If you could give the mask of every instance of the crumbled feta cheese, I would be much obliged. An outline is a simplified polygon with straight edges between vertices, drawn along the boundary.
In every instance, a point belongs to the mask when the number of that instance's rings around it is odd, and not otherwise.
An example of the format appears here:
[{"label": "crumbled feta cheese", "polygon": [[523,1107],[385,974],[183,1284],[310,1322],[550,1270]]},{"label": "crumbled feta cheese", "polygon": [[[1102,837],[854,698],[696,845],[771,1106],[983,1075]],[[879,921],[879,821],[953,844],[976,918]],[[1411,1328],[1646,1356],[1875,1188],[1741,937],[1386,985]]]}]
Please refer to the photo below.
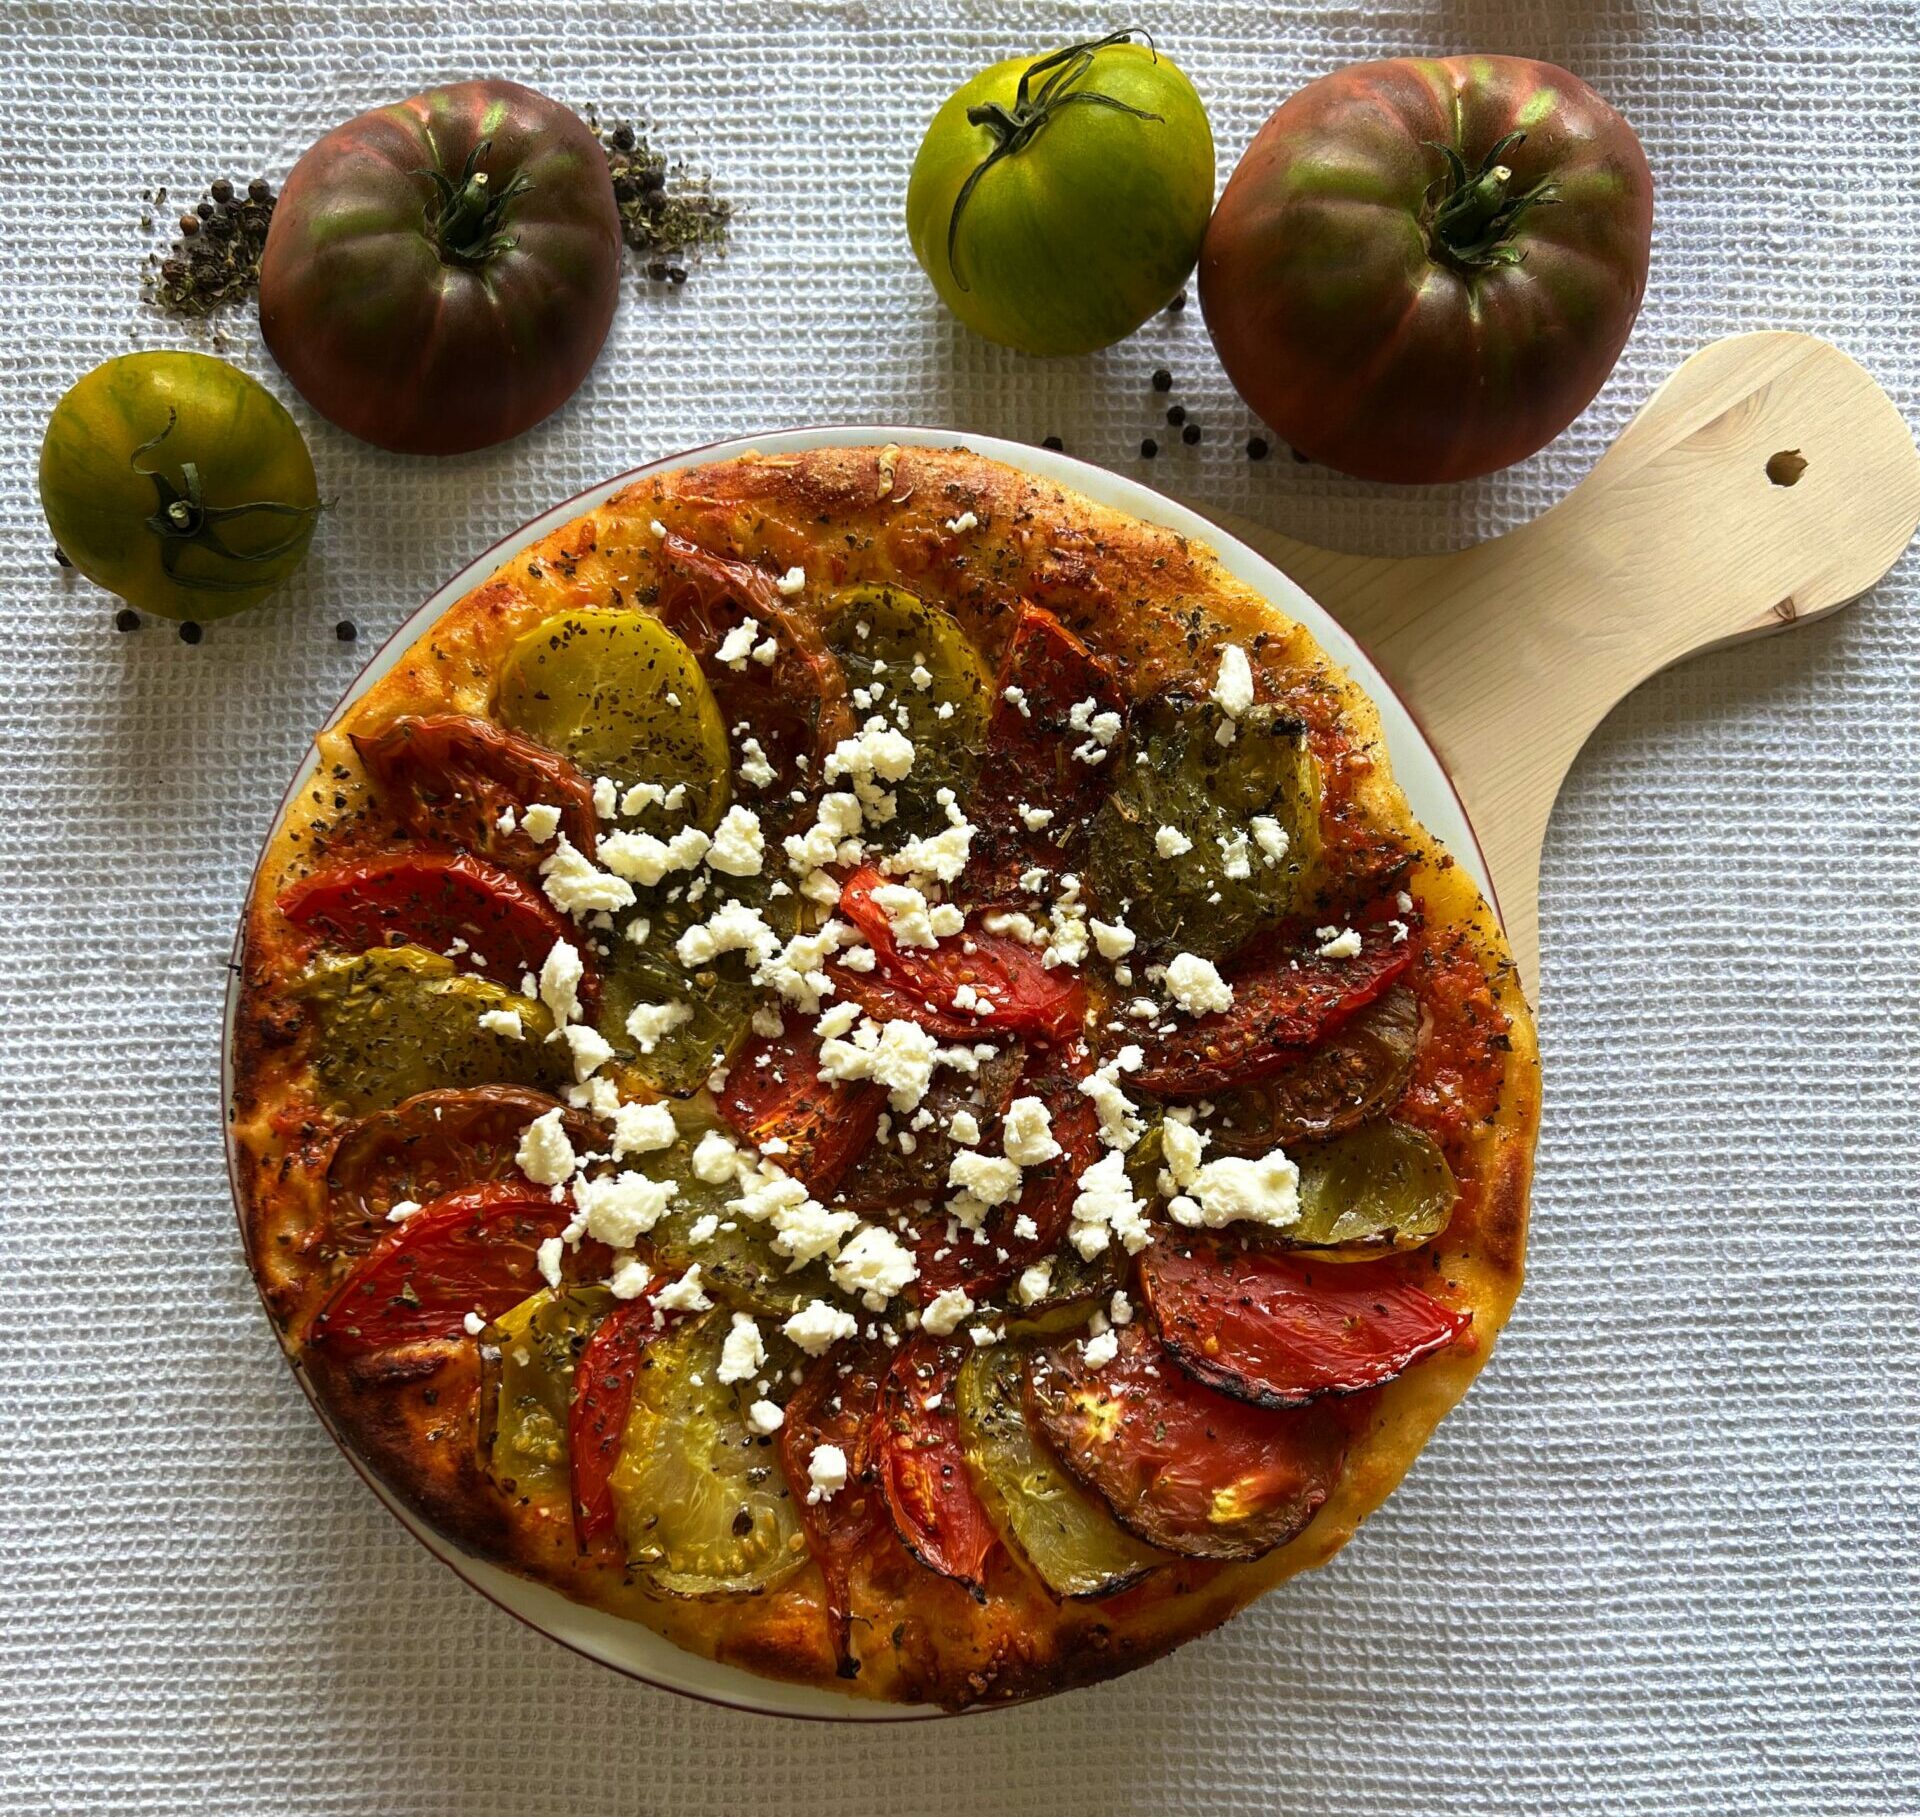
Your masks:
[{"label": "crumbled feta cheese", "polygon": [[869,1310],[878,1311],[919,1274],[914,1256],[891,1231],[875,1226],[863,1226],[847,1242],[829,1270],[834,1281],[846,1293],[858,1295]]},{"label": "crumbled feta cheese", "polygon": [[938,942],[929,917],[927,898],[919,889],[903,884],[880,884],[871,891],[871,899],[886,917],[896,942],[903,947],[934,948]]},{"label": "crumbled feta cheese", "polygon": [[968,1328],[968,1336],[976,1349],[983,1349],[1000,1342],[1004,1334],[1001,1329],[978,1324]]},{"label": "crumbled feta cheese", "polygon": [[576,1083],[583,1083],[614,1056],[613,1046],[593,1027],[581,1024],[574,1024],[566,1027],[562,1032],[569,1049]]},{"label": "crumbled feta cheese", "polygon": [[663,1102],[622,1104],[615,1112],[611,1154],[616,1161],[632,1155],[661,1151],[671,1147],[677,1138],[678,1133],[670,1104]]},{"label": "crumbled feta cheese", "polygon": [[1155,840],[1156,851],[1162,859],[1171,859],[1184,855],[1192,850],[1192,841],[1176,827],[1162,824],[1156,831]]},{"label": "crumbled feta cheese", "polygon": [[806,1500],[811,1505],[830,1500],[846,1485],[848,1465],[844,1451],[836,1445],[822,1444],[814,1449],[809,1460],[808,1471],[810,1485]]},{"label": "crumbled feta cheese", "polygon": [[610,777],[600,776],[593,783],[592,796],[596,815],[603,819],[610,819],[616,814],[619,796],[618,785]]},{"label": "crumbled feta cheese", "polygon": [[816,1297],[785,1321],[781,1328],[784,1335],[807,1355],[817,1357],[824,1354],[833,1344],[856,1334],[858,1325],[854,1316]]},{"label": "crumbled feta cheese", "polygon": [[718,1130],[710,1130],[702,1136],[694,1151],[691,1164],[695,1177],[704,1183],[718,1185],[731,1183],[739,1177],[745,1160],[741,1151],[726,1134]]},{"label": "crumbled feta cheese", "polygon": [[543,1239],[536,1248],[536,1259],[538,1270],[548,1286],[557,1288],[562,1280],[561,1267],[563,1247],[562,1239],[557,1235]]},{"label": "crumbled feta cheese", "polygon": [[784,1423],[784,1409],[777,1404],[765,1399],[755,1399],[748,1408],[746,1418],[749,1429],[757,1436],[770,1436],[781,1429]]},{"label": "crumbled feta cheese", "polygon": [[971,1149],[962,1149],[954,1154],[949,1165],[948,1184],[967,1194],[982,1207],[989,1208],[1009,1201],[1019,1194],[1021,1187],[1021,1167],[1010,1159],[987,1155]]},{"label": "crumbled feta cheese", "polygon": [[1027,702],[1024,690],[1016,685],[1010,685],[1002,690],[1002,698],[1017,710],[1024,719],[1031,719],[1031,709]]},{"label": "crumbled feta cheese", "polygon": [[553,804],[536,802],[527,806],[520,816],[520,830],[535,844],[542,844],[555,836],[561,822],[561,810]]},{"label": "crumbled feta cheese", "polygon": [[834,985],[825,968],[827,958],[843,945],[858,938],[856,932],[845,922],[830,919],[814,932],[793,935],[779,952],[768,956],[755,967],[753,982],[774,992],[807,1015],[817,1011],[822,1001],[833,993]]},{"label": "crumbled feta cheese", "polygon": [[716,1380],[727,1385],[754,1378],[765,1366],[766,1354],[758,1325],[750,1315],[737,1312],[732,1315],[731,1326],[723,1343],[721,1357],[715,1371]]},{"label": "crumbled feta cheese", "polygon": [[726,633],[714,653],[718,661],[737,671],[743,671],[761,630],[760,623],[749,616]]},{"label": "crumbled feta cheese", "polygon": [[636,1256],[628,1255],[617,1258],[606,1283],[615,1299],[630,1300],[639,1297],[651,1283],[653,1275],[648,1263]]},{"label": "crumbled feta cheese", "polygon": [[1139,1070],[1144,1064],[1144,1052],[1138,1044],[1127,1044],[1093,1073],[1079,1080],[1078,1089],[1093,1101],[1100,1120],[1100,1138],[1106,1146],[1120,1152],[1130,1149],[1145,1131],[1143,1124],[1119,1083],[1121,1073]]},{"label": "crumbled feta cheese", "polygon": [[632,1248],[636,1238],[649,1232],[679,1194],[676,1181],[658,1180],[639,1172],[627,1171],[599,1178],[579,1180],[574,1189],[575,1203],[587,1233],[615,1250]]},{"label": "crumbled feta cheese", "polygon": [[1121,960],[1134,950],[1136,939],[1134,932],[1122,923],[1106,923],[1094,917],[1089,924],[1097,950],[1102,958],[1112,962]]},{"label": "crumbled feta cheese", "polygon": [[775,588],[782,596],[793,597],[800,593],[806,585],[805,569],[797,565],[790,568],[775,580]]},{"label": "crumbled feta cheese", "polygon": [[740,951],[747,955],[750,965],[759,966],[780,949],[780,942],[757,908],[729,900],[705,921],[692,924],[680,934],[675,951],[683,967],[696,971],[727,952]]},{"label": "crumbled feta cheese", "polygon": [[713,1302],[704,1290],[701,1281],[701,1265],[694,1264],[678,1279],[659,1291],[652,1302],[659,1312],[700,1312],[710,1309]]},{"label": "crumbled feta cheese", "polygon": [[1089,1261],[1106,1250],[1113,1236],[1117,1235],[1130,1253],[1136,1253],[1152,1240],[1143,1217],[1144,1201],[1135,1196],[1125,1169],[1125,1155],[1116,1147],[1079,1175],[1079,1190],[1071,1208],[1069,1241],[1082,1258]]},{"label": "crumbled feta cheese", "polygon": [[1195,1017],[1213,1013],[1221,1013],[1231,1008],[1234,1000],[1233,991],[1212,962],[1193,954],[1183,952],[1176,955],[1166,968],[1165,981],[1168,992],[1180,1009]]},{"label": "crumbled feta cheese", "polygon": [[1329,926],[1315,929],[1319,956],[1331,959],[1349,959],[1357,956],[1362,950],[1362,938],[1356,929]]},{"label": "crumbled feta cheese", "polygon": [[578,851],[562,833],[554,849],[541,864],[542,887],[549,901],[563,913],[577,917],[599,912],[610,912],[633,905],[636,893],[627,881],[602,869]]},{"label": "crumbled feta cheese", "polygon": [[975,1309],[974,1303],[964,1288],[954,1287],[942,1291],[927,1306],[921,1314],[921,1330],[935,1336],[949,1336]]},{"label": "crumbled feta cheese", "polygon": [[1055,810],[1038,808],[1022,803],[1019,807],[1019,815],[1027,830],[1037,832],[1049,827],[1055,817]]},{"label": "crumbled feta cheese", "polygon": [[1168,1117],[1161,1125],[1161,1142],[1168,1187],[1183,1191],[1192,1185],[1200,1167],[1203,1153],[1209,1139],[1206,1132],[1174,1117]]},{"label": "crumbled feta cheese", "polygon": [[961,534],[976,528],[979,521],[974,511],[967,510],[955,518],[947,520],[945,527],[950,534]]},{"label": "crumbled feta cheese", "polygon": [[1055,1258],[1048,1256],[1023,1269],[1015,1285],[1015,1295],[1022,1304],[1031,1305],[1045,1298],[1050,1291]]},{"label": "crumbled feta cheese", "polygon": [[1249,823],[1254,842],[1269,865],[1276,865],[1284,859],[1289,848],[1289,836],[1278,820],[1271,816],[1253,816]]},{"label": "crumbled feta cheese", "polygon": [[1234,1222],[1247,1222],[1284,1230],[1299,1219],[1298,1168],[1282,1150],[1276,1149],[1259,1159],[1226,1155],[1205,1163],[1194,1174],[1188,1192],[1169,1201],[1169,1215],[1184,1226],[1217,1229]]},{"label": "crumbled feta cheese", "polygon": [[647,832],[620,830],[601,837],[598,849],[602,864],[618,877],[651,889],[672,872],[692,870],[708,855],[711,842],[709,835],[697,826],[688,825],[664,841]]},{"label": "crumbled feta cheese", "polygon": [[641,1055],[652,1055],[662,1037],[692,1019],[692,1008],[684,1003],[657,1004],[640,1003],[630,1011],[625,1023],[626,1032],[634,1040]]},{"label": "crumbled feta cheese", "polygon": [[956,1144],[972,1146],[978,1143],[982,1135],[978,1121],[972,1112],[962,1108],[953,1113],[948,1122],[948,1134]]},{"label": "crumbled feta cheese", "polygon": [[713,833],[705,861],[713,869],[731,876],[743,877],[758,875],[763,867],[764,839],[758,816],[754,811],[736,804],[729,809]]},{"label": "crumbled feta cheese", "polygon": [[846,1080],[870,1079],[889,1088],[891,1106],[898,1112],[913,1111],[927,1091],[940,1049],[934,1038],[909,1020],[895,1019],[880,1025],[864,1019],[849,1038],[822,1042],[818,1064],[822,1078]]},{"label": "crumbled feta cheese", "polygon": [[1036,1095],[1024,1095],[1015,1098],[1008,1107],[1003,1122],[1003,1150],[1008,1159],[1023,1168],[1038,1166],[1063,1152],[1051,1133],[1051,1113],[1043,1100]]},{"label": "crumbled feta cheese", "polygon": [[1212,698],[1230,718],[1237,719],[1251,708],[1254,702],[1254,678],[1246,651],[1241,646],[1229,644],[1221,649],[1218,674],[1212,690]]},{"label": "crumbled feta cheese", "polygon": [[515,809],[510,805],[503,808],[494,823],[496,828],[502,835],[511,836],[516,831],[517,817]]},{"label": "crumbled feta cheese", "polygon": [[884,868],[891,873],[932,877],[943,883],[953,883],[966,868],[975,828],[962,819],[934,835],[910,839],[885,861]]},{"label": "crumbled feta cheese", "polygon": [[1240,881],[1251,876],[1251,859],[1247,832],[1242,830],[1220,837],[1222,875],[1229,880]]},{"label": "crumbled feta cheese", "polygon": [[584,977],[584,965],[578,949],[568,941],[558,939],[549,950],[542,964],[538,985],[540,998],[552,1013],[556,1028],[562,1028],[579,1017],[578,987]]},{"label": "crumbled feta cheese", "polygon": [[1082,1341],[1081,1347],[1084,1360],[1089,1367],[1097,1369],[1103,1367],[1114,1359],[1118,1350],[1118,1334],[1110,1329]]},{"label": "crumbled feta cheese", "polygon": [[422,1209],[420,1201],[404,1198],[393,1202],[386,1215],[388,1221],[396,1224],[401,1223]]},{"label": "crumbled feta cheese", "polygon": [[517,1041],[524,1040],[524,1030],[519,1013],[511,1009],[498,1009],[482,1012],[478,1018],[478,1025],[482,1031],[507,1039]]},{"label": "crumbled feta cheese", "polygon": [[1116,1289],[1112,1295],[1109,1306],[1108,1316],[1113,1326],[1118,1327],[1130,1324],[1134,1316],[1134,1308],[1128,1295],[1124,1289]]},{"label": "crumbled feta cheese", "polygon": [[757,738],[749,736],[742,740],[735,772],[746,786],[758,790],[765,789],[776,780],[776,772],[768,759],[763,746]]},{"label": "crumbled feta cheese", "polygon": [[864,813],[883,823],[892,817],[893,803],[883,786],[903,780],[912,767],[915,753],[911,739],[878,715],[868,720],[859,734],[840,740],[824,762],[824,777],[828,784],[843,779],[850,780]]},{"label": "crumbled feta cheese", "polygon": [[802,1181],[768,1164],[762,1164],[729,1209],[747,1218],[769,1224],[773,1231],[772,1248],[790,1259],[793,1269],[834,1253],[841,1242],[860,1223],[857,1214],[846,1210],[830,1210],[812,1197]]},{"label": "crumbled feta cheese", "polygon": [[516,1150],[516,1164],[526,1177],[538,1184],[552,1186],[566,1181],[575,1171],[577,1158],[563,1123],[563,1112],[558,1107],[534,1119],[523,1132]]}]

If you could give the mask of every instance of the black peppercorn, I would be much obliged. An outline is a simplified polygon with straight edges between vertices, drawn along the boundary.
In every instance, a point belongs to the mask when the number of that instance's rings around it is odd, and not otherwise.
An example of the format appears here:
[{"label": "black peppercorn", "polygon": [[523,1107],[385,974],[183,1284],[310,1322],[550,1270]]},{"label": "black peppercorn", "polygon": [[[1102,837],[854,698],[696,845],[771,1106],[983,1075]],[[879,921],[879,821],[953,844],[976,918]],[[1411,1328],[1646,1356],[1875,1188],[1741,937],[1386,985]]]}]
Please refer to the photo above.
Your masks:
[{"label": "black peppercorn", "polygon": [[1187,294],[1183,289],[1173,298],[1167,306],[1168,312],[1178,312],[1185,309],[1187,302]]},{"label": "black peppercorn", "polygon": [[1158,443],[1152,438],[1144,438],[1140,445],[1140,454],[1142,458],[1152,459],[1158,454]]},{"label": "black peppercorn", "polygon": [[350,643],[356,640],[358,634],[356,625],[350,620],[342,620],[337,623],[335,627],[336,638],[343,643]]},{"label": "black peppercorn", "polygon": [[1196,423],[1187,423],[1182,430],[1182,440],[1185,444],[1190,446],[1198,444],[1201,439],[1201,427]]},{"label": "black peppercorn", "polygon": [[1049,435],[1044,438],[1041,444],[1043,448],[1055,451],[1063,451],[1064,447],[1063,439],[1057,435]]},{"label": "black peppercorn", "polygon": [[56,545],[53,552],[57,564],[63,568],[70,568],[74,565],[71,560],[65,553],[63,549]]},{"label": "black peppercorn", "polygon": [[631,125],[621,124],[613,129],[610,136],[613,145],[618,149],[624,151],[631,151],[635,143],[635,136]]},{"label": "black peppercorn", "polygon": [[180,216],[178,222],[179,232],[184,236],[190,237],[197,234],[200,230],[201,222],[196,214],[187,213]]},{"label": "black peppercorn", "polygon": [[139,612],[129,607],[124,607],[115,613],[114,623],[116,630],[123,633],[135,632],[139,629],[142,623]]},{"label": "black peppercorn", "polygon": [[647,277],[654,281],[664,281],[668,276],[669,269],[665,261],[656,260],[649,263],[647,267]]},{"label": "black peppercorn", "polygon": [[1184,406],[1174,405],[1169,407],[1166,413],[1166,421],[1171,426],[1178,427],[1186,421],[1186,411]]},{"label": "black peppercorn", "polygon": [[263,178],[250,180],[247,190],[248,198],[256,204],[263,204],[273,199],[273,193],[269,184]]},{"label": "black peppercorn", "polygon": [[180,623],[178,629],[178,635],[181,641],[190,645],[196,645],[201,642],[203,635],[202,627],[195,621],[188,620]]},{"label": "black peppercorn", "polygon": [[222,178],[214,180],[210,186],[210,193],[215,202],[221,204],[231,203],[234,198],[234,188],[229,180]]},{"label": "black peppercorn", "polygon": [[1173,376],[1169,370],[1163,367],[1155,370],[1151,378],[1151,383],[1154,390],[1158,392],[1165,393],[1171,390],[1173,382]]},{"label": "black peppercorn", "polygon": [[1249,459],[1255,461],[1264,460],[1270,452],[1269,443],[1262,437],[1255,435],[1250,437],[1246,445],[1246,452]]}]

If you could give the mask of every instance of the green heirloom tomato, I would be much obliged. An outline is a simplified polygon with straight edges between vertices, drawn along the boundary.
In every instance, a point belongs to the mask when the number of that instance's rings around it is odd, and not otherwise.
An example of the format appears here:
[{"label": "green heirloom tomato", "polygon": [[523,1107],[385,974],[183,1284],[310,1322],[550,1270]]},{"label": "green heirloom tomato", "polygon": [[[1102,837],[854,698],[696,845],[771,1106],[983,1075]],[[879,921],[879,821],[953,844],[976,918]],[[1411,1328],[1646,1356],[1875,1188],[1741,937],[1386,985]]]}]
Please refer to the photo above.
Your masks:
[{"label": "green heirloom tomato", "polygon": [[914,162],[907,199],[908,230],[916,255],[947,306],[977,333],[1029,353],[1049,355],[1090,352],[1127,336],[1178,292],[1198,258],[1213,199],[1215,149],[1205,112],[1190,82],[1173,63],[1117,33],[1039,58],[1007,60],[979,74],[949,97],[934,117]]},{"label": "green heirloom tomato", "polygon": [[295,573],[305,561],[319,508],[314,470],[300,431],[284,407],[258,383],[225,361],[189,351],[128,354],[98,365],[62,396],[48,423],[40,451],[39,490],[44,513],[58,547],[81,573],[141,609],[174,620],[223,618],[254,605]]}]

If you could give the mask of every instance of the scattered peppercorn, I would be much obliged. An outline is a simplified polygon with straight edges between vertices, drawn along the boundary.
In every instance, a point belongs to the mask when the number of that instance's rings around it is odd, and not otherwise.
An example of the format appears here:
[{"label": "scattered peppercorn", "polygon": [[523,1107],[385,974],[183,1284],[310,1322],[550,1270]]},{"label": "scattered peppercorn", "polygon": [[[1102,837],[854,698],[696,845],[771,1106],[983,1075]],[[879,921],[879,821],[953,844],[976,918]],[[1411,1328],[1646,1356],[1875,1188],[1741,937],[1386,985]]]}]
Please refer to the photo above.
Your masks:
[{"label": "scattered peppercorn", "polygon": [[1255,435],[1250,437],[1246,445],[1246,452],[1249,459],[1255,461],[1265,460],[1270,452],[1270,445],[1264,438]]},{"label": "scattered peppercorn", "polygon": [[1169,370],[1163,367],[1155,370],[1151,378],[1152,388],[1158,392],[1165,393],[1171,390],[1173,382],[1173,376]]},{"label": "scattered peppercorn", "polygon": [[338,640],[344,643],[353,643],[357,637],[357,626],[350,620],[342,620],[335,625],[335,635]]},{"label": "scattered peppercorn", "polygon": [[650,281],[682,285],[688,280],[690,264],[706,252],[724,252],[734,211],[731,202],[712,193],[710,179],[693,177],[685,164],[652,149],[643,131],[626,120],[603,125],[591,107],[586,118],[605,151],[626,246],[647,259],[642,268]]},{"label": "scattered peppercorn", "polygon": [[1041,445],[1045,449],[1056,451],[1063,451],[1064,447],[1063,439],[1057,435],[1047,435],[1043,440]]},{"label": "scattered peppercorn", "polygon": [[1178,427],[1186,421],[1186,411],[1184,406],[1174,405],[1169,407],[1166,413],[1166,422],[1171,426]]},{"label": "scattered peppercorn", "polygon": [[129,607],[123,607],[115,613],[114,623],[116,630],[123,633],[130,633],[140,629],[142,621],[139,612]]},{"label": "scattered peppercorn", "polygon": [[[250,296],[257,289],[260,261],[272,216],[274,192],[263,178],[249,180],[242,200],[233,182],[222,177],[209,184],[205,197],[177,218],[178,235],[165,257],[149,253],[141,285],[148,301],[167,314],[199,318]],[[167,192],[163,189],[148,200],[161,201]],[[151,215],[143,215],[143,224],[151,223]]]},{"label": "scattered peppercorn", "polygon": [[1187,302],[1187,294],[1183,289],[1171,300],[1167,307],[1168,313],[1176,313],[1185,309]]},{"label": "scattered peppercorn", "polygon": [[1151,459],[1158,454],[1158,443],[1152,438],[1144,438],[1140,445],[1140,454],[1142,458]]},{"label": "scattered peppercorn", "polygon": [[1182,442],[1189,446],[1196,445],[1200,442],[1202,433],[1200,425],[1196,423],[1187,423],[1182,430]]},{"label": "scattered peppercorn", "polygon": [[178,634],[181,641],[190,645],[198,645],[202,640],[203,630],[199,623],[190,620],[179,623]]}]

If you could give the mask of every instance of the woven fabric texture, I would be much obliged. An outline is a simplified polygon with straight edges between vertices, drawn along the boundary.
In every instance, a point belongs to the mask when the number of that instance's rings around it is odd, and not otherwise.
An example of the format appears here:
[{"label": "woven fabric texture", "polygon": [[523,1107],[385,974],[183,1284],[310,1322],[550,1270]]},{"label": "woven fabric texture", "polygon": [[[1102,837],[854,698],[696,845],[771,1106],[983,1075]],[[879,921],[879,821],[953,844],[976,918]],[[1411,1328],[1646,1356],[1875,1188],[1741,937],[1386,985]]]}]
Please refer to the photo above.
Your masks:
[{"label": "woven fabric texture", "polygon": [[[1393,552],[1458,545],[1534,515],[1573,484],[1665,373],[1706,339],[1755,327],[1817,330],[1865,362],[1910,418],[1920,411],[1920,9],[1909,1],[1599,0],[1260,6],[1188,0],[1146,19],[1208,101],[1225,171],[1278,99],[1337,63],[1412,49],[1526,51],[1580,70],[1636,123],[1657,173],[1659,219],[1647,307],[1618,370],[1581,422],[1544,454],[1485,483],[1394,493],[1243,451],[1250,429],[1190,308],[1100,356],[1037,365],[968,337],[939,308],[905,245],[901,194],[919,129],[949,85],[983,62],[1133,22],[1102,6],[469,0],[467,5],[0,0],[0,460],[5,709],[0,712],[0,1193],[0,1807],[10,1813],[793,1813],[1430,1813],[1913,1812],[1920,1810],[1920,1372],[1913,1367],[1920,1103],[1920,749],[1914,556],[1851,612],[1662,676],[1616,711],[1576,767],[1552,829],[1543,888],[1545,1106],[1529,1289],[1493,1364],[1390,1505],[1332,1566],[1168,1661],[1101,1690],[957,1723],[888,1731],[788,1724],[699,1706],[625,1682],[519,1628],[435,1565],[373,1501],[319,1429],[278,1357],[241,1261],[223,1170],[215,1051],[226,955],[256,849],[303,745],[371,647],[447,574],[538,509],[638,460],[744,431],[815,421],[955,424],[1068,449],[1311,540]],[[165,321],[140,303],[142,188],[271,175],[337,119],[445,78],[508,73],[579,104],[646,117],[744,204],[733,253],[669,295],[630,287],[604,356],[573,404],[516,445],[436,464],[379,455],[319,422],[278,376],[245,312],[208,330]],[[309,436],[331,508],[304,576],[276,603],[187,647],[161,626],[116,636],[106,596],[55,568],[33,492],[38,431],[57,395],[97,359],[149,345],[224,349],[286,398]],[[1203,440],[1169,437],[1149,373],[1165,364]]]}]

